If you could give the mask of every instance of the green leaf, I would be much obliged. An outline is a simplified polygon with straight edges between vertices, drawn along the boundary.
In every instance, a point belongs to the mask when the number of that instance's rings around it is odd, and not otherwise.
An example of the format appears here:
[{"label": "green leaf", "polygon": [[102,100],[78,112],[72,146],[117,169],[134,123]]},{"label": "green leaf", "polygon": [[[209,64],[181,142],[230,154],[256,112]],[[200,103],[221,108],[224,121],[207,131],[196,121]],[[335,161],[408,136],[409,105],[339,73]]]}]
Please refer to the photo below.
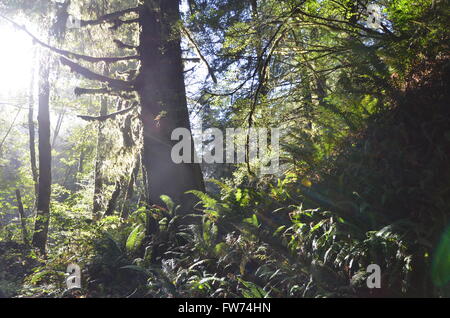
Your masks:
[{"label": "green leaf", "polygon": [[243,279],[239,278],[238,279],[246,288],[247,289],[242,289],[242,293],[245,298],[268,298],[268,293],[262,289],[262,288],[255,284],[251,282],[245,281]]},{"label": "green leaf", "polygon": [[201,201],[203,205],[207,208],[213,209],[215,208],[217,204],[217,200],[213,198],[207,194],[203,192],[195,190],[190,191],[186,192],[188,194],[192,194],[198,197]]},{"label": "green leaf", "polygon": [[247,218],[243,220],[245,222],[253,226],[258,227],[259,227],[259,224],[256,214],[253,214],[251,218]]},{"label": "green leaf", "polygon": [[126,248],[128,252],[131,252],[137,250],[142,242],[145,236],[145,231],[144,227],[140,224],[139,225],[135,227],[128,237],[126,244]]},{"label": "green leaf", "polygon": [[165,195],[161,195],[160,197],[161,199],[165,204],[168,210],[171,214],[173,214],[175,206],[175,204],[169,196]]}]

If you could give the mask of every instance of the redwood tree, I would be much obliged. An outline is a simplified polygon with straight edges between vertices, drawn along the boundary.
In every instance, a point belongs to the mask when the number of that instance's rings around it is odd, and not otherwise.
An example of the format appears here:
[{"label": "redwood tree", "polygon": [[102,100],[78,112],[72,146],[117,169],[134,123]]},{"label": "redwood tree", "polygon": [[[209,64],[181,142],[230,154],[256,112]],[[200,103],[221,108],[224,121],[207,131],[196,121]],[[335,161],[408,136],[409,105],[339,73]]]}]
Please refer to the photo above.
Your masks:
[{"label": "redwood tree", "polygon": [[[143,145],[144,149],[142,159],[148,204],[161,204],[160,195],[168,195],[177,203],[182,205],[182,210],[188,213],[193,204],[194,197],[184,193],[190,190],[204,190],[203,178],[199,164],[191,163],[175,164],[171,158],[171,150],[176,141],[171,140],[172,131],[177,128],[186,128],[190,130],[189,114],[186,99],[181,44],[179,0],[141,0],[138,7],[107,14],[94,20],[80,20],[80,27],[98,25],[104,23],[112,23],[114,31],[124,24],[134,24],[139,27],[140,41],[138,46],[129,45],[118,39],[114,40],[118,47],[136,51],[136,55],[117,57],[92,57],[51,48],[59,54],[65,56],[61,58],[62,63],[88,79],[107,84],[97,88],[76,88],[75,94],[109,94],[128,98],[134,91],[137,95],[141,106],[141,118],[143,126]],[[140,68],[136,77],[129,80],[118,79],[99,74],[73,60],[80,60],[93,63],[102,62],[113,63],[121,61],[140,60]],[[114,113],[96,119],[103,120],[115,117]],[[134,14],[136,18],[122,18]]]},{"label": "redwood tree", "polygon": [[[159,203],[159,195],[168,194],[173,200],[190,206],[189,200],[183,193],[192,189],[203,190],[203,182],[200,168],[198,164],[174,164],[171,158],[172,141],[171,136],[172,131],[177,128],[190,128],[183,72],[183,65],[179,29],[174,27],[179,20],[179,4],[177,0],[143,1],[140,9],[139,22],[142,28],[138,51],[141,57],[141,73],[136,84],[142,107],[142,120],[144,124],[144,149],[143,164],[146,169],[149,191],[149,199],[151,203]],[[159,7],[152,7],[149,3],[153,3]]]}]

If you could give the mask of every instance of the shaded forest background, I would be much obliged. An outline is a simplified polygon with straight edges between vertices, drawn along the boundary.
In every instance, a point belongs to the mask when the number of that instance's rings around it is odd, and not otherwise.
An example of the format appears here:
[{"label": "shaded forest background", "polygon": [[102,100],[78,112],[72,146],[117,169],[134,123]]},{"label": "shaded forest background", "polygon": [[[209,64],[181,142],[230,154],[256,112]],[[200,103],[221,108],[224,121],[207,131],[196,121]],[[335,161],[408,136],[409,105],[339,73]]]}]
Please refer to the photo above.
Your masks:
[{"label": "shaded forest background", "polygon": [[[450,297],[450,216],[449,5],[448,1],[282,0],[209,0],[43,1],[4,0],[0,2],[0,26],[27,36],[31,43],[31,67],[27,87],[8,95],[0,90],[0,297]],[[201,121],[205,128],[281,128],[279,174],[260,175],[261,161],[238,164],[174,164],[170,159],[170,132],[179,126],[197,130]],[[82,267],[82,289],[67,291],[66,268],[72,262]],[[367,26],[367,5],[376,3],[383,10],[380,29]],[[382,273],[380,289],[367,289],[368,264],[379,264]],[[248,146],[246,138],[238,141]]]}]

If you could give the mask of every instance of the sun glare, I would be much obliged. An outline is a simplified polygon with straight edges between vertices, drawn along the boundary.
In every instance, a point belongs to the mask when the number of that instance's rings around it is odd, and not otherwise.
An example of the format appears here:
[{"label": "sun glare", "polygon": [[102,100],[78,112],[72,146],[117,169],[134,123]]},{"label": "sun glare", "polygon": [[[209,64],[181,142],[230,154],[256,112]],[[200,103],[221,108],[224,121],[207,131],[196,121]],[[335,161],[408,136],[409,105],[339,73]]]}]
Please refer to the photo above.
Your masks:
[{"label": "sun glare", "polygon": [[29,82],[31,73],[32,53],[32,41],[26,34],[7,25],[0,25],[0,40],[2,44],[0,48],[0,96],[8,96],[15,95],[25,90],[29,87]]}]

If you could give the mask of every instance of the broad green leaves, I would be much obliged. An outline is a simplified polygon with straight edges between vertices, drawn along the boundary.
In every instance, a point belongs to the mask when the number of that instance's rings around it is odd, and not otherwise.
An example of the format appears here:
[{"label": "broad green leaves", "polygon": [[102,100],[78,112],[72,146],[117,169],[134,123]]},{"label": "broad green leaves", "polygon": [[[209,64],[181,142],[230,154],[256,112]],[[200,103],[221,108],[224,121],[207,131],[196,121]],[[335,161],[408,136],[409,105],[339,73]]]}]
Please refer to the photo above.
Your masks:
[{"label": "broad green leaves", "polygon": [[141,243],[145,236],[145,229],[142,224],[138,224],[132,231],[128,237],[127,241],[126,242],[126,247],[127,251],[131,252],[135,251],[139,248]]}]

